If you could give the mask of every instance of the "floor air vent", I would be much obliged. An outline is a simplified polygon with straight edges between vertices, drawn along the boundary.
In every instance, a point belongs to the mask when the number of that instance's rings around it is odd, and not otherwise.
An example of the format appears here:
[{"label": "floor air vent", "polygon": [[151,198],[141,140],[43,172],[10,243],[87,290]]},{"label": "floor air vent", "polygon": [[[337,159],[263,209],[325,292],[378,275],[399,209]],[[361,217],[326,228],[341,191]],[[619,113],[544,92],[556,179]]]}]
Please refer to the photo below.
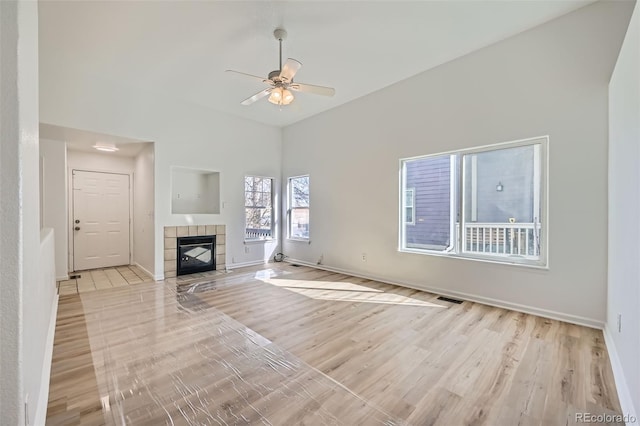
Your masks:
[{"label": "floor air vent", "polygon": [[457,304],[461,304],[464,302],[461,300],[455,299],[443,296],[440,296],[436,299],[449,302]]}]

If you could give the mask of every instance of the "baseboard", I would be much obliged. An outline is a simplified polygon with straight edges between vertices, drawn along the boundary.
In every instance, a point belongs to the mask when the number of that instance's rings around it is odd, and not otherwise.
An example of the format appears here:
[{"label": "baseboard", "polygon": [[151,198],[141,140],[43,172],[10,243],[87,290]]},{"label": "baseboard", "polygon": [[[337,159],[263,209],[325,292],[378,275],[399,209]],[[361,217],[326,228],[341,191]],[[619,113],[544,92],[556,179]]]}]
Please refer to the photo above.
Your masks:
[{"label": "baseboard", "polygon": [[68,275],[59,276],[61,277],[56,277],[56,282],[60,281],[64,281],[69,280],[69,275],[67,274]]},{"label": "baseboard", "polygon": [[256,261],[245,262],[239,263],[227,264],[226,267],[227,270],[232,270],[236,268],[246,267],[250,266],[263,265],[268,263],[268,260],[258,260]]},{"label": "baseboard", "polygon": [[448,289],[420,285],[408,282],[398,281],[387,278],[344,269],[321,265],[297,259],[286,258],[284,262],[299,264],[315,268],[359,277],[385,283],[414,289],[465,300],[525,313],[597,329],[604,329],[604,322],[585,317],[577,316],[549,310],[542,309],[531,306],[518,304],[496,299],[488,298],[478,295],[448,290]]},{"label": "baseboard", "polygon": [[[622,413],[627,418],[638,418],[638,414],[635,410],[634,404],[626,380],[613,338],[608,324],[605,324],[603,332],[606,346],[610,361],[613,373],[619,400],[621,405]],[[626,423],[629,425],[637,423]]]},{"label": "baseboard", "polygon": [[56,294],[53,300],[53,304],[51,310],[50,322],[45,345],[45,351],[43,359],[42,373],[40,387],[40,391],[37,402],[34,421],[33,425],[44,425],[46,422],[46,418],[48,402],[49,388],[51,368],[56,324],[59,295]]},{"label": "baseboard", "polygon": [[155,275],[148,270],[137,262],[134,262],[134,265],[138,267],[140,269],[149,277],[155,280],[157,280],[156,279]]}]

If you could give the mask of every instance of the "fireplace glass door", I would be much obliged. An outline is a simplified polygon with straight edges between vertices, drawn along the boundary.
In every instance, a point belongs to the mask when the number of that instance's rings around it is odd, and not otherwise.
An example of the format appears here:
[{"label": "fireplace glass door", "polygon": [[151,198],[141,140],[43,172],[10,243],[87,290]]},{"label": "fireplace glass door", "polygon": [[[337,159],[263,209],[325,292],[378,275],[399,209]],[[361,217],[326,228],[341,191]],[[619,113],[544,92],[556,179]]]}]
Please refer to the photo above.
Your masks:
[{"label": "fireplace glass door", "polygon": [[191,273],[215,270],[215,255],[214,251],[215,243],[215,236],[205,236],[201,237],[182,237],[178,239],[178,244],[177,275],[182,275]]}]

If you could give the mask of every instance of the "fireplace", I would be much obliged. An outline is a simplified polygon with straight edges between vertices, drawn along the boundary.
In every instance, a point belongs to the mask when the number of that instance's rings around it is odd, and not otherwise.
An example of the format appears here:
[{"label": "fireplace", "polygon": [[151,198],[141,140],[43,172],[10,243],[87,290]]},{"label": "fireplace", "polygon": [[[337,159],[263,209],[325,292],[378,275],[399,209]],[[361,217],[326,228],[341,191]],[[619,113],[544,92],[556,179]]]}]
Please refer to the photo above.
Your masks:
[{"label": "fireplace", "polygon": [[190,236],[177,238],[177,275],[181,275],[214,270],[216,269],[215,257],[216,235],[205,235],[203,236]]}]

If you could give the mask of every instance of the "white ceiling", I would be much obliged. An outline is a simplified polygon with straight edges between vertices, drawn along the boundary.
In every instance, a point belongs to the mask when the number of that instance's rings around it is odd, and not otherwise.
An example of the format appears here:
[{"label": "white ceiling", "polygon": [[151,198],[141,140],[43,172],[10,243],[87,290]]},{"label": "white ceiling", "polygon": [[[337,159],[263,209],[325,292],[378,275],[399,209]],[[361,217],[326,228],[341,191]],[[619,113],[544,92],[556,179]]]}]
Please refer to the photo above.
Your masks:
[{"label": "white ceiling", "polygon": [[[125,86],[158,93],[275,126],[285,126],[370,93],[535,26],[590,3],[592,0],[430,1],[344,1],[340,2],[314,1],[273,2],[269,1],[124,1],[120,2],[84,1],[61,2],[41,0],[39,4],[40,36],[40,72],[65,70],[121,83]],[[278,45],[272,34],[275,27],[283,27],[290,33],[284,44],[283,56],[298,59],[304,65],[295,78],[299,82],[336,87],[336,95],[332,98],[300,93],[292,104],[281,110],[264,99],[250,106],[240,106],[240,101],[263,89],[262,83],[225,73],[226,68],[266,77],[269,71],[277,69]]]},{"label": "white ceiling", "polygon": [[[87,131],[52,125],[44,123],[40,123],[39,130],[40,138],[66,142],[67,148],[73,151],[91,152],[95,154],[124,157],[135,157],[149,142],[145,142],[133,139]],[[115,152],[108,152],[99,151],[93,148],[96,143],[109,144],[115,145],[119,150]]]}]

